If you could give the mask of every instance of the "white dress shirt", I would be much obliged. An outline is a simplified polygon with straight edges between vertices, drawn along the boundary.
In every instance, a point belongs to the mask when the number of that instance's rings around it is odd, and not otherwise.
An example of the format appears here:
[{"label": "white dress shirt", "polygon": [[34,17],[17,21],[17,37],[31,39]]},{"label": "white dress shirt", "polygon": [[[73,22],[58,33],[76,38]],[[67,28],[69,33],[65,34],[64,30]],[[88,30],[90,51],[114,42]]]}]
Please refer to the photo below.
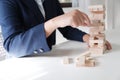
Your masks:
[{"label": "white dress shirt", "polygon": [[43,4],[44,0],[35,0],[36,4],[37,3],[40,10],[44,18],[45,18],[45,12],[43,6]]}]

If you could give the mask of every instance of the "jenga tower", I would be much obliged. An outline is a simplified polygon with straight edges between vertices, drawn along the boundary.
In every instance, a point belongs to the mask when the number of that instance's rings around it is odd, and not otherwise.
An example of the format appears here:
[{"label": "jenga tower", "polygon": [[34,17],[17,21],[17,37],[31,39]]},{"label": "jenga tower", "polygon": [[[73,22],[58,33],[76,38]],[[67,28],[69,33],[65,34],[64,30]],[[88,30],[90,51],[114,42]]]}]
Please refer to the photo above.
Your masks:
[{"label": "jenga tower", "polygon": [[105,43],[105,33],[104,35],[105,27],[105,9],[103,5],[94,5],[89,7],[90,14],[89,18],[90,17],[91,22],[90,31],[89,30],[90,34],[89,45],[90,46],[89,50],[91,53],[91,54],[99,56],[99,55],[103,55],[104,52],[106,48]]}]

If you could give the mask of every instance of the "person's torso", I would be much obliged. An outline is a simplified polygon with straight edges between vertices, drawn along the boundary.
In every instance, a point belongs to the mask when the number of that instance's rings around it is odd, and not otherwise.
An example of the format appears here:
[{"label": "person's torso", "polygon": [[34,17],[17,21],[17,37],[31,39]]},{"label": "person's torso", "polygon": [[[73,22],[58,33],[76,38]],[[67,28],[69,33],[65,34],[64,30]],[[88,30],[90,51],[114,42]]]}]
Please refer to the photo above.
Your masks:
[{"label": "person's torso", "polygon": [[[39,24],[43,23],[48,20],[57,16],[58,16],[57,7],[57,5],[55,3],[56,0],[45,0],[43,4],[43,5],[45,12],[45,19],[43,16],[37,4],[34,0],[16,0],[18,7],[19,10],[17,11],[20,11],[19,14],[21,17],[20,17],[24,27],[23,27],[25,31],[29,30],[30,28],[34,27]],[[55,43],[55,30],[47,39],[48,44],[51,48],[51,45],[54,45]]]}]

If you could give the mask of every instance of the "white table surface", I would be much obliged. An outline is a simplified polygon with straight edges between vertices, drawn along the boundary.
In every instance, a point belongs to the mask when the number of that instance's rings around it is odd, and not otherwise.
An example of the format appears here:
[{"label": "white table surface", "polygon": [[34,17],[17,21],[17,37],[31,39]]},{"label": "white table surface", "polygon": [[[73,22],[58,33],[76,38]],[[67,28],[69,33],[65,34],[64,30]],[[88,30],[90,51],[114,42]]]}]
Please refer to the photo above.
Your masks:
[{"label": "white table surface", "polygon": [[120,80],[120,41],[120,29],[116,29],[116,30],[107,31],[106,34],[107,38],[111,43],[113,47],[113,49],[102,56],[101,57],[97,57],[96,59],[98,63],[97,63],[96,67],[79,67],[81,68],[76,67],[74,62],[68,65],[66,65],[62,64],[63,57],[66,56],[73,58],[74,58],[80,54],[88,49],[86,44],[72,41],[68,41],[55,46],[54,47],[52,51],[46,54],[37,56],[21,58],[16,58],[5,60],[0,62],[0,80]]}]

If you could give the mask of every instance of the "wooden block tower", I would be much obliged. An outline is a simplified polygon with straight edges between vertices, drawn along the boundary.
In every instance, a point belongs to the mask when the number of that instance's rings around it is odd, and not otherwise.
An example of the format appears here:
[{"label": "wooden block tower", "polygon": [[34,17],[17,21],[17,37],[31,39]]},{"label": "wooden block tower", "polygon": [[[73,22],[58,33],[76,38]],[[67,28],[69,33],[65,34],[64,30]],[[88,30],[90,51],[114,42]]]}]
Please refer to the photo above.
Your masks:
[{"label": "wooden block tower", "polygon": [[105,41],[106,41],[105,38],[105,33],[104,35],[105,27],[105,9],[103,5],[94,5],[89,7],[90,14],[89,18],[90,17],[91,22],[90,31],[89,30],[90,34],[89,45],[90,46],[89,50],[92,55],[98,55],[96,56],[103,55],[104,51],[106,50]]},{"label": "wooden block tower", "polygon": [[[94,5],[89,7],[90,14],[89,18],[90,16],[91,24],[90,29],[89,34],[90,32],[89,44],[90,48],[89,46],[89,50],[81,54],[77,57],[76,57],[75,61],[76,59],[76,66],[79,67],[95,67],[96,63],[96,61],[93,56],[99,56],[103,55],[106,49],[105,42],[106,42],[105,35],[104,30],[105,32],[105,7],[102,5]],[[64,64],[69,64],[69,60],[67,59],[65,59],[64,62]]]}]

